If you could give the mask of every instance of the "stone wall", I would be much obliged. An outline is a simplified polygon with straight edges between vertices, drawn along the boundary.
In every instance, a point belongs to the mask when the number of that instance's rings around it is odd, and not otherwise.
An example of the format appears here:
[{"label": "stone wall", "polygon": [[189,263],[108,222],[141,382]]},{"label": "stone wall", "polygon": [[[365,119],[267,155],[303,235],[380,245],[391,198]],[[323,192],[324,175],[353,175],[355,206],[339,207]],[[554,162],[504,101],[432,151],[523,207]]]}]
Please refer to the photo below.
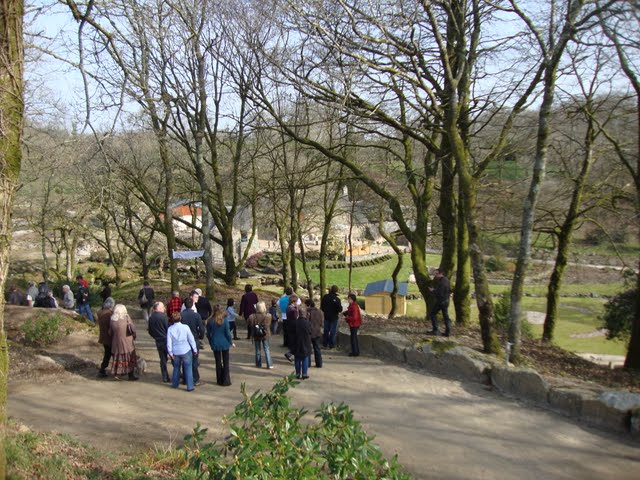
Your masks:
[{"label": "stone wall", "polygon": [[[635,438],[640,440],[640,394],[613,390],[590,384],[578,384],[560,379],[546,380],[534,370],[508,365],[496,358],[456,344],[448,339],[436,338],[430,343],[417,348],[403,336],[395,331],[381,334],[359,334],[360,352],[441,376],[492,385],[495,389],[505,395],[540,407],[549,409],[609,431],[628,432]],[[350,343],[348,331],[338,331],[338,344],[344,348],[349,348]]]}]

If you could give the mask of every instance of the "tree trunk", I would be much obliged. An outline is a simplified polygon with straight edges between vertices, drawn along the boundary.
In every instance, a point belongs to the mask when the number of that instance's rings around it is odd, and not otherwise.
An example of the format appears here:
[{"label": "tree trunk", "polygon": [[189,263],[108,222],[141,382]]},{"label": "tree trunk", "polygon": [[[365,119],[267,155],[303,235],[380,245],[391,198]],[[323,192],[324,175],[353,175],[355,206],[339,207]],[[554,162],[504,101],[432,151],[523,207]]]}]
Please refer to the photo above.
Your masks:
[{"label": "tree trunk", "polygon": [[[637,291],[636,302],[635,315],[633,320],[630,339],[624,365],[625,368],[640,370],[640,261],[639,259],[636,275],[636,293]],[[636,223],[638,227],[638,234],[640,240],[640,124],[638,122],[637,143],[637,149],[635,178],[636,192]],[[635,85],[636,89],[637,111],[638,121],[640,122],[640,90],[636,81]]]},{"label": "tree trunk", "polygon": [[450,151],[443,142],[442,148],[445,152],[441,157],[442,173],[440,193],[440,201],[437,212],[442,228],[442,255],[439,267],[441,271],[445,272],[446,276],[451,278],[455,268],[456,262],[456,252],[457,246],[456,231],[455,195],[454,190],[455,168]]},{"label": "tree trunk", "polygon": [[471,318],[471,299],[470,295],[471,289],[471,266],[469,252],[469,239],[464,206],[462,202],[458,202],[457,209],[457,223],[458,225],[456,238],[457,242],[457,267],[453,297],[456,320],[456,325],[469,325]]},{"label": "tree trunk", "polygon": [[307,263],[306,256],[302,234],[301,229],[298,229],[298,240],[301,260],[303,272],[305,276],[306,286],[309,295],[309,299],[313,299],[313,283],[311,279]]},{"label": "tree trunk", "polygon": [[[2,127],[0,131],[0,291],[4,292],[7,274],[11,239],[11,216],[15,192],[22,160],[22,143],[24,108],[23,97],[23,24],[24,2],[20,0],[4,0],[0,5],[0,118],[2,118]],[[8,362],[8,349],[4,324],[4,295],[0,295],[0,478],[6,478],[6,460],[5,437]]]},{"label": "tree trunk", "polygon": [[532,239],[536,206],[540,190],[544,178],[547,157],[548,139],[550,128],[549,122],[553,103],[556,74],[556,69],[549,67],[545,73],[543,101],[540,108],[538,120],[538,130],[536,142],[536,151],[532,176],[527,197],[524,204],[522,217],[520,242],[511,289],[511,300],[509,330],[509,341],[511,345],[510,361],[514,363],[520,363],[521,359],[520,345],[521,341],[522,299],[526,272],[530,259]]},{"label": "tree trunk", "polygon": [[557,316],[557,312],[559,301],[559,294],[565,269],[568,262],[569,247],[571,243],[572,236],[579,213],[584,186],[588,177],[593,161],[593,144],[595,140],[594,122],[591,109],[591,99],[589,99],[584,109],[588,109],[587,114],[587,130],[585,134],[585,150],[580,172],[574,183],[571,202],[558,236],[558,248],[554,268],[548,285],[546,313],[543,330],[543,341],[552,342]]}]

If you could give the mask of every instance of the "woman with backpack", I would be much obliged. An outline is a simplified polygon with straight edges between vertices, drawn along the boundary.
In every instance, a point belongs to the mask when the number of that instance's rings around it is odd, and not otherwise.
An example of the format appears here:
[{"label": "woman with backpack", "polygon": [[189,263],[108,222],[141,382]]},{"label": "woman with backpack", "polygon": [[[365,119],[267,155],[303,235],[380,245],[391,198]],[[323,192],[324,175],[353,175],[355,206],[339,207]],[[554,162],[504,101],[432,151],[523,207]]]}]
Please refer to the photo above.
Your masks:
[{"label": "woman with backpack", "polygon": [[248,319],[248,330],[249,334],[252,339],[255,346],[255,359],[256,367],[261,368],[262,362],[261,353],[261,349],[264,349],[266,364],[268,369],[274,368],[272,362],[270,351],[269,338],[271,335],[271,315],[267,313],[266,304],[262,301],[257,303],[256,308],[256,313],[251,314]]}]

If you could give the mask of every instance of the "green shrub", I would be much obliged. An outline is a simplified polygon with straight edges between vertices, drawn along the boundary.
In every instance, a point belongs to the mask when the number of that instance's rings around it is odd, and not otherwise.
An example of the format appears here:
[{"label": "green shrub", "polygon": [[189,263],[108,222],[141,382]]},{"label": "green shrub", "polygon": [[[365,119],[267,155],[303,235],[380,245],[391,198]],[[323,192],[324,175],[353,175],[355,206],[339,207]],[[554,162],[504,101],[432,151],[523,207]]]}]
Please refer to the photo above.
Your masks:
[{"label": "green shrub", "polygon": [[507,269],[508,263],[502,256],[491,256],[485,260],[485,265],[487,272],[495,272],[504,271]]},{"label": "green shrub", "polygon": [[637,297],[639,293],[637,289],[630,289],[611,298],[604,306],[604,312],[602,319],[605,327],[608,331],[607,338],[612,339],[619,338],[627,341],[631,333],[631,328],[635,313]]},{"label": "green shrub", "polygon": [[69,330],[63,331],[61,328],[64,321],[63,316],[59,314],[49,315],[39,315],[35,320],[31,318],[26,321],[21,327],[22,332],[27,343],[41,347],[49,345],[59,340],[65,334],[69,334]]},{"label": "green shrub", "polygon": [[409,479],[407,475],[402,472],[395,457],[390,461],[386,460],[372,440],[353,417],[353,413],[346,405],[322,404],[316,415],[318,422],[302,421],[307,411],[293,408],[287,395],[289,388],[297,384],[291,375],[275,384],[269,393],[257,392],[250,396],[246,393],[244,383],[241,389],[244,399],[226,421],[229,425],[230,437],[221,444],[204,443],[207,430],[197,426],[193,433],[185,438],[185,453],[192,471],[197,472],[200,479],[236,479],[245,478],[260,479],[283,478],[346,479]]},{"label": "green shrub", "polygon": [[[510,298],[511,292],[507,290],[494,305],[494,323],[498,331],[505,335],[509,330],[511,301]],[[521,318],[521,333],[522,337],[533,338],[533,330],[530,323],[525,318]]]}]

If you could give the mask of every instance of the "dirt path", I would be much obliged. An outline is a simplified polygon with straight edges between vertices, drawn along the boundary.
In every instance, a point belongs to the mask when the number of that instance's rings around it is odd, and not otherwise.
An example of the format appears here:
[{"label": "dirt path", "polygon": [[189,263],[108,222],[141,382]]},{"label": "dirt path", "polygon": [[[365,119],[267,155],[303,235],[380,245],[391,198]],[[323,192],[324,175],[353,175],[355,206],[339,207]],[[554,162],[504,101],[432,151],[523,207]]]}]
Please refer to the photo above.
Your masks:
[{"label": "dirt path", "polygon": [[[311,379],[291,391],[295,403],[312,411],[324,401],[345,402],[354,409],[357,417],[387,455],[398,453],[400,461],[415,478],[444,479],[636,479],[640,470],[640,443],[584,427],[558,415],[503,398],[480,385],[453,381],[416,372],[367,357],[351,358],[340,352],[325,355],[326,368],[310,370]],[[231,355],[233,387],[225,388],[215,386],[213,356],[209,349],[203,352],[201,375],[206,384],[188,395],[183,389],[174,390],[161,383],[155,347],[138,320],[138,350],[148,362],[148,373],[138,382],[97,380],[94,370],[84,370],[81,375],[65,375],[56,383],[22,384],[11,388],[8,404],[10,416],[38,430],[64,432],[100,448],[124,451],[152,446],[157,443],[180,442],[198,421],[208,428],[213,436],[222,436],[225,429],[220,420],[241,400],[240,384],[245,381],[249,391],[269,389],[275,380],[291,371],[293,366],[284,359],[278,340],[271,341],[276,368],[272,370],[254,368],[252,345],[246,340],[237,341],[238,347]]]}]

